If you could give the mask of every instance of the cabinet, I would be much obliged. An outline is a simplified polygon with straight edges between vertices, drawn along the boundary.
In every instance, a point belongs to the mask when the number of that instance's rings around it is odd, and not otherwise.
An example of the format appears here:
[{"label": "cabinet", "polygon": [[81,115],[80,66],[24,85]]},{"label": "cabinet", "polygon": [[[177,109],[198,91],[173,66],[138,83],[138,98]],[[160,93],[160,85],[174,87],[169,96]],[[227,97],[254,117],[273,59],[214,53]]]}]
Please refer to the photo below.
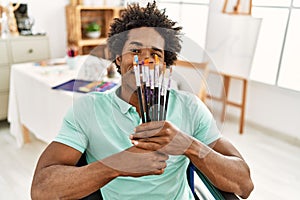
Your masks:
[{"label": "cabinet", "polygon": [[8,101],[9,92],[10,70],[10,65],[17,63],[26,62],[37,61],[50,58],[49,45],[48,36],[19,36],[15,37],[0,39],[0,97],[0,120],[7,119]]},{"label": "cabinet", "polygon": [[[106,41],[108,36],[110,24],[112,23],[113,19],[119,17],[124,9],[124,7],[113,7],[99,6],[71,5],[67,5],[66,8],[67,35],[69,45],[74,44],[79,48],[79,54],[89,54],[93,50],[94,50],[93,54],[95,54],[101,57],[107,57],[107,52],[105,51]],[[96,39],[91,39],[85,36],[85,29],[87,25],[92,22],[95,22],[101,26],[101,36]],[[97,49],[93,48],[97,47]]]}]

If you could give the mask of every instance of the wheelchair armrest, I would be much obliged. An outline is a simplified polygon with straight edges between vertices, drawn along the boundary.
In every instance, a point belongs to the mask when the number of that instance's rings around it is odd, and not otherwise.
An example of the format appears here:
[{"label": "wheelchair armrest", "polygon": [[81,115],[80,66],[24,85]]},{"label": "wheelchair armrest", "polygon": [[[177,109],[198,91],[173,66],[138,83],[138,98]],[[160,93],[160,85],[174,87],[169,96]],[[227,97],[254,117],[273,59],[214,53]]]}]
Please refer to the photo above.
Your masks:
[{"label": "wheelchair armrest", "polygon": [[[103,200],[102,195],[100,189],[96,191],[85,197],[79,200]],[[86,153],[84,152],[76,165],[78,167],[84,166],[87,165],[86,157]]]},{"label": "wheelchair armrest", "polygon": [[212,195],[216,200],[238,200],[241,199],[237,196],[235,194],[222,191],[215,187],[205,175],[199,170],[195,167],[194,166],[194,170],[198,176],[202,181]]}]

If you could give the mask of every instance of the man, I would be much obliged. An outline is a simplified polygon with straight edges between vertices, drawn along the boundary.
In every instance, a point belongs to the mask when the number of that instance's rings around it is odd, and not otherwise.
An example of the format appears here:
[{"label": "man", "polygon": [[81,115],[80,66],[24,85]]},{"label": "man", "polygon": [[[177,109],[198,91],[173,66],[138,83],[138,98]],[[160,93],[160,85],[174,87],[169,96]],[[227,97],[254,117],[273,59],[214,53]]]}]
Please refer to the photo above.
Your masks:
[{"label": "man", "polygon": [[[112,58],[118,67],[122,77],[121,86],[115,91],[108,93],[91,93],[77,100],[67,114],[64,120],[61,131],[55,139],[46,149],[40,157],[33,180],[31,189],[32,199],[78,199],[100,189],[104,199],[194,199],[187,183],[185,172],[190,161],[208,177],[216,187],[224,191],[232,192],[244,198],[248,197],[253,188],[249,168],[239,153],[230,142],[221,136],[209,111],[199,99],[191,94],[171,89],[169,107],[166,121],[157,121],[141,124],[140,113],[133,70],[133,55],[138,55],[140,59],[148,58],[153,61],[155,55],[169,66],[176,60],[176,55],[180,50],[179,37],[181,27],[175,27],[175,23],[168,19],[166,15],[157,8],[155,2],[142,9],[137,5],[129,6],[120,19],[116,19],[111,27],[108,43]],[[83,152],[85,152],[88,165],[81,167],[75,167]]]}]

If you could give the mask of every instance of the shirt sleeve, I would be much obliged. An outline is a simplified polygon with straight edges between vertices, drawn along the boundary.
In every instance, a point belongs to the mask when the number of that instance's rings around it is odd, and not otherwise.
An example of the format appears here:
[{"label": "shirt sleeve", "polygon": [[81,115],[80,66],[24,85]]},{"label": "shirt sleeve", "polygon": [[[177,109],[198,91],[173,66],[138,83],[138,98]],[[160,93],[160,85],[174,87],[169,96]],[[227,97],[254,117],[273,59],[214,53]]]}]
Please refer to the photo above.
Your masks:
[{"label": "shirt sleeve", "polygon": [[221,134],[217,126],[216,122],[211,113],[207,107],[200,99],[196,98],[196,109],[195,126],[196,128],[194,133],[193,136],[205,144],[208,145],[215,141],[221,137]]},{"label": "shirt sleeve", "polygon": [[55,137],[54,141],[61,143],[62,143],[75,149],[83,153],[85,150],[87,146],[88,141],[87,137],[82,129],[80,125],[80,112],[79,114],[77,110],[75,113],[75,110],[74,106],[79,106],[80,105],[76,104],[75,105],[69,109],[63,120],[61,128],[58,135]]}]

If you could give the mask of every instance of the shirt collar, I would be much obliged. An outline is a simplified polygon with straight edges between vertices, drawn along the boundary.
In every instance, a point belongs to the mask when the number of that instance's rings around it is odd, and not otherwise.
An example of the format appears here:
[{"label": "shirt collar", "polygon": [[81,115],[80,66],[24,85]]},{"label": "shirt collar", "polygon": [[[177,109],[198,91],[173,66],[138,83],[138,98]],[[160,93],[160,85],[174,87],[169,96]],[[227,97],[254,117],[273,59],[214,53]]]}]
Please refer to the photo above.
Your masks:
[{"label": "shirt collar", "polygon": [[116,103],[119,107],[120,109],[123,114],[127,113],[130,108],[133,107],[132,105],[126,102],[117,95],[120,93],[121,87],[117,88],[113,93],[114,94],[113,96]]}]

